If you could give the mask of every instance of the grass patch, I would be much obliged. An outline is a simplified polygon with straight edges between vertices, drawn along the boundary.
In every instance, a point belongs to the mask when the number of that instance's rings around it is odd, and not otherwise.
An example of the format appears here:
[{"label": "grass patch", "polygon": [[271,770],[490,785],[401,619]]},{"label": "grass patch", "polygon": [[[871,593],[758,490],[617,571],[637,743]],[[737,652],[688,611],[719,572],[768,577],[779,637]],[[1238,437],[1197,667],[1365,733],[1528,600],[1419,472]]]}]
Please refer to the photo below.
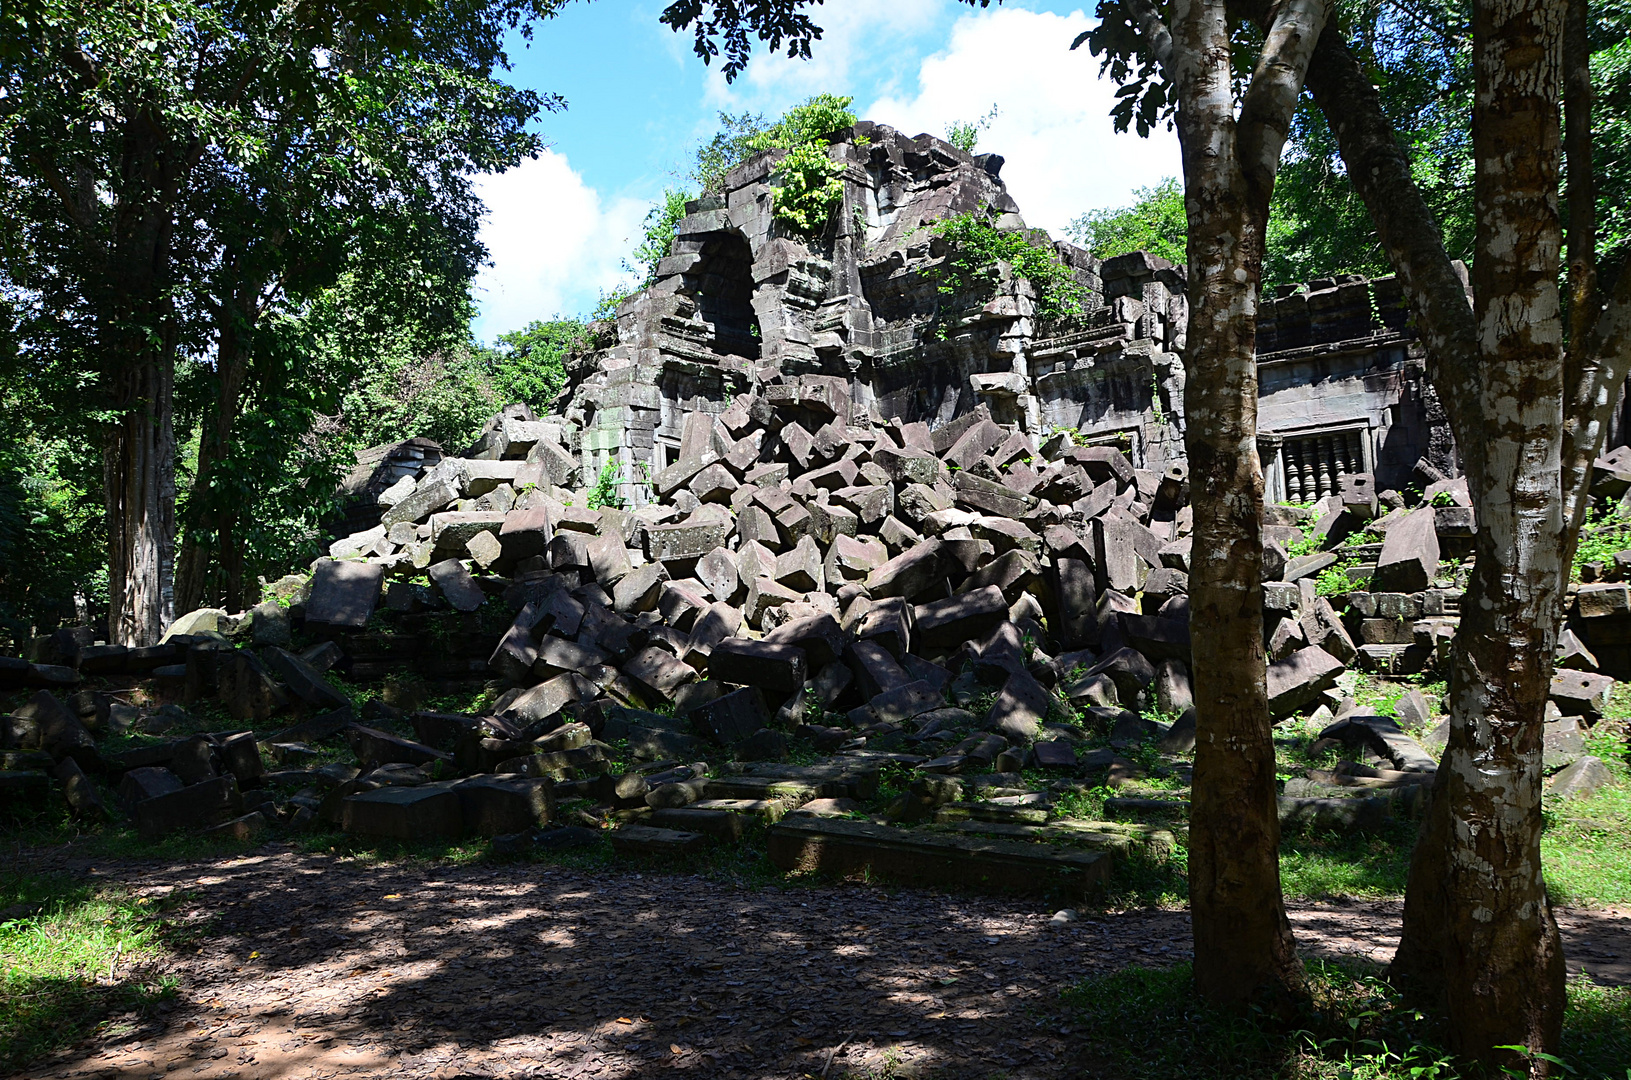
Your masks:
[{"label": "grass patch", "polygon": [[[1587,751],[1600,758],[1615,776],[1615,784],[1584,798],[1545,801],[1546,829],[1542,837],[1542,855],[1548,890],[1554,902],[1571,904],[1594,903],[1613,904],[1631,902],[1631,769],[1627,763],[1626,722],[1622,719],[1600,720],[1587,739]],[[1625,710],[1624,684],[1615,688],[1614,712]]]},{"label": "grass patch", "polygon": [[1282,837],[1280,865],[1283,892],[1287,898],[1323,900],[1339,897],[1385,898],[1404,895],[1410,860],[1418,828],[1414,821],[1397,821],[1378,833],[1350,835],[1327,833],[1289,834]]},{"label": "grass patch", "polygon": [[123,892],[96,889],[60,879],[5,873],[0,875],[0,1074],[17,1071],[46,1054],[79,1041],[115,1012],[146,1011],[175,994],[174,980],[156,978],[150,970],[169,928],[162,916],[179,898],[153,903]]},{"label": "grass patch", "polygon": [[[1079,1015],[1091,1048],[1082,1063],[1084,1076],[1137,1080],[1447,1080],[1480,1075],[1459,1067],[1443,1049],[1443,1020],[1405,1006],[1391,987],[1368,968],[1310,960],[1306,965],[1311,1000],[1294,1016],[1284,1020],[1256,1011],[1243,1015],[1217,1010],[1196,997],[1188,964],[1161,969],[1132,968],[1085,980],[1064,993],[1065,1004]],[[1561,1056],[1572,1076],[1622,1080],[1631,1048],[1631,991],[1578,982],[1570,986]]]}]

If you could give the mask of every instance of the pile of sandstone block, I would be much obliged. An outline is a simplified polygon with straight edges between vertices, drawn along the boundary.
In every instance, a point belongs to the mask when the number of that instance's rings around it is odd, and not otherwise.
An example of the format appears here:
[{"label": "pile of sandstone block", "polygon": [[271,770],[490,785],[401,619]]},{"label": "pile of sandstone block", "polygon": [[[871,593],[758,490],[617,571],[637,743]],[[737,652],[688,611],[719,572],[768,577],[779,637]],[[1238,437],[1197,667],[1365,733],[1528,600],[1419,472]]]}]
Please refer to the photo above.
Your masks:
[{"label": "pile of sandstone block", "polygon": [[[0,678],[38,690],[5,721],[0,801],[39,799],[52,771],[78,813],[111,814],[91,776],[99,776],[147,834],[203,825],[246,836],[273,825],[318,826],[413,840],[503,835],[508,846],[583,840],[556,820],[556,803],[571,800],[579,824],[617,825],[612,842],[626,852],[685,851],[765,823],[771,854],[782,866],[873,870],[918,880],[1096,883],[1128,845],[1170,843],[1160,824],[1183,817],[1184,754],[1195,741],[1187,586],[1190,521],[1185,470],[1138,471],[1115,445],[1078,446],[1067,432],[1038,443],[993,421],[983,407],[942,425],[847,423],[847,397],[798,380],[685,419],[677,461],[650,478],[648,497],[632,508],[588,505],[569,425],[506,408],[470,452],[398,481],[380,495],[380,525],[337,541],[308,576],[277,583],[278,596],[246,613],[191,612],[151,651],[55,640],[30,663],[0,664]],[[1352,475],[1338,495],[1312,507],[1270,507],[1266,523],[1265,620],[1270,711],[1345,759],[1287,785],[1281,812],[1290,824],[1367,829],[1421,809],[1436,763],[1414,734],[1432,729],[1430,702],[1408,694],[1388,717],[1367,713],[1337,688],[1349,667],[1398,676],[1442,665],[1460,599],[1441,557],[1466,552],[1473,526],[1463,481],[1434,484],[1413,505]],[[460,612],[495,624],[480,662],[496,693],[481,716],[355,706],[342,674],[380,620]],[[57,698],[94,670],[153,677],[184,702],[215,698],[251,730],[194,735],[101,756],[93,732],[154,728],[152,716],[120,719],[118,699],[93,691]],[[1583,725],[1601,714],[1613,682],[1570,634],[1552,696],[1547,745],[1557,791],[1587,791],[1607,774],[1583,752]],[[1104,785],[1128,787],[1106,814],[1137,821],[1064,822],[1052,811],[1055,797]],[[1362,559],[1368,590],[1323,597],[1317,580],[1341,557]],[[1142,791],[1137,783],[1161,754],[1178,790]],[[877,806],[882,771],[907,777],[902,794]],[[1341,546],[1363,532],[1381,542]]]}]

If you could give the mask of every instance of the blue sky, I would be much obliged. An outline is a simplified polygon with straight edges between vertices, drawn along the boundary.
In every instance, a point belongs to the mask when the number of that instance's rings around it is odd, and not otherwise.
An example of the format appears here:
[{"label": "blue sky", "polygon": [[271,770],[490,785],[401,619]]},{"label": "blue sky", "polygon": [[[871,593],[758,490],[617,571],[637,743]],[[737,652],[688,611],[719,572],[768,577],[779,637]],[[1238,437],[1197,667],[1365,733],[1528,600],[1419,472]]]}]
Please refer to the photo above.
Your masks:
[{"label": "blue sky", "polygon": [[1092,24],[1081,6],[1018,1],[982,10],[948,0],[833,0],[809,10],[825,31],[808,62],[759,53],[733,85],[690,53],[690,36],[677,34],[657,22],[663,3],[598,1],[568,5],[558,17],[537,27],[531,47],[512,49],[512,82],[565,96],[570,108],[539,121],[550,150],[507,173],[478,181],[490,211],[482,234],[493,260],[477,281],[477,337],[487,339],[536,319],[583,313],[625,276],[620,265],[637,242],[646,210],[687,163],[695,146],[715,132],[719,111],[775,114],[817,92],[850,94],[859,115],[914,133],[943,134],[948,123],[999,110],[978,149],[1005,155],[1004,177],[1029,223],[1060,234],[1072,218],[1089,209],[1126,205],[1134,190],[1180,172],[1176,139],[1164,130],[1146,139],[1114,133],[1107,113],[1115,91],[1086,50],[1068,51],[1073,36]]}]

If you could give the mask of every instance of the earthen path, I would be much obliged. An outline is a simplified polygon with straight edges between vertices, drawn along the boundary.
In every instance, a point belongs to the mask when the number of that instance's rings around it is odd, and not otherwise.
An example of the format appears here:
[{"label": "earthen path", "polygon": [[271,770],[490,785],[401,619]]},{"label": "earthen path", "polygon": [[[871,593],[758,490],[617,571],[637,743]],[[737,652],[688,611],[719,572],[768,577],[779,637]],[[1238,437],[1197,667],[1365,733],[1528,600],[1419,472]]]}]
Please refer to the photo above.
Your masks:
[{"label": "earthen path", "polygon": [[[1036,902],[838,884],[747,890],[687,875],[572,870],[555,867],[382,865],[271,848],[243,857],[168,864],[67,862],[44,855],[43,865],[157,896],[183,890],[180,918],[208,921],[198,952],[163,962],[182,987],[175,1007],[134,1026],[116,1024],[66,1055],[30,1068],[28,1076],[315,1080],[337,1077],[454,1078],[770,1078],[897,1076],[1045,1078],[1081,1075],[1085,1049],[1058,992],[1088,973],[1185,960],[1189,944],[1185,912],[1133,911],[1058,923]],[[1292,914],[1301,947],[1308,953],[1386,960],[1396,939],[1400,908],[1396,901],[1297,906]],[[1631,910],[1563,911],[1570,969],[1616,985],[1631,984]]]}]

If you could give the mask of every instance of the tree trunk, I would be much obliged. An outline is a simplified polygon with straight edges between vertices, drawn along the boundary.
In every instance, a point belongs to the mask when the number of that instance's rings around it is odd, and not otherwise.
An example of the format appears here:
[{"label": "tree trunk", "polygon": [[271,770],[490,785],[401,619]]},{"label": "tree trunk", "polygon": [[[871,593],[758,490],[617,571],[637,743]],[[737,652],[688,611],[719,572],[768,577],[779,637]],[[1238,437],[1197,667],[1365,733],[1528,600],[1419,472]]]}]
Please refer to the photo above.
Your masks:
[{"label": "tree trunk", "polygon": [[1286,6],[1235,121],[1228,23],[1224,3],[1175,4],[1169,70],[1178,93],[1177,123],[1184,164],[1188,234],[1189,317],[1185,355],[1185,431],[1194,518],[1189,594],[1193,622],[1206,628],[1191,644],[1198,721],[1188,856],[1196,986],[1207,999],[1234,1006],[1256,1001],[1279,1010],[1304,993],[1303,975],[1284,906],[1280,878],[1276,766],[1265,680],[1261,527],[1265,487],[1257,450],[1256,312],[1269,202],[1286,110],[1295,104],[1305,64],[1324,19],[1324,5]]},{"label": "tree trunk", "polygon": [[112,374],[113,400],[118,417],[104,436],[105,507],[109,548],[109,641],[138,647],[157,643],[174,616],[173,571],[175,524],[174,439],[171,412],[174,356],[163,348]]},{"label": "tree trunk", "polygon": [[241,296],[223,303],[217,319],[217,357],[214,398],[203,423],[193,490],[188,503],[188,529],[177,577],[182,610],[190,610],[217,601],[233,612],[245,609],[249,598],[244,595],[242,538],[237,533],[238,510],[236,497],[226,489],[234,429],[251,360],[252,334]]},{"label": "tree trunk", "polygon": [[1463,410],[1458,435],[1479,524],[1474,572],[1464,599],[1452,673],[1450,736],[1436,779],[1427,832],[1413,859],[1396,973],[1442,986],[1454,1050],[1544,1076],[1547,1063],[1495,1048],[1515,1044],[1538,1052],[1555,1046],[1561,1030],[1565,974],[1558,933],[1547,898],[1540,859],[1543,722],[1566,583],[1562,474],[1564,380],[1558,281],[1562,235],[1557,199],[1560,159],[1561,6],[1541,0],[1478,4],[1474,18],[1476,259],[1473,270],[1474,316],[1479,329],[1476,409]]}]

